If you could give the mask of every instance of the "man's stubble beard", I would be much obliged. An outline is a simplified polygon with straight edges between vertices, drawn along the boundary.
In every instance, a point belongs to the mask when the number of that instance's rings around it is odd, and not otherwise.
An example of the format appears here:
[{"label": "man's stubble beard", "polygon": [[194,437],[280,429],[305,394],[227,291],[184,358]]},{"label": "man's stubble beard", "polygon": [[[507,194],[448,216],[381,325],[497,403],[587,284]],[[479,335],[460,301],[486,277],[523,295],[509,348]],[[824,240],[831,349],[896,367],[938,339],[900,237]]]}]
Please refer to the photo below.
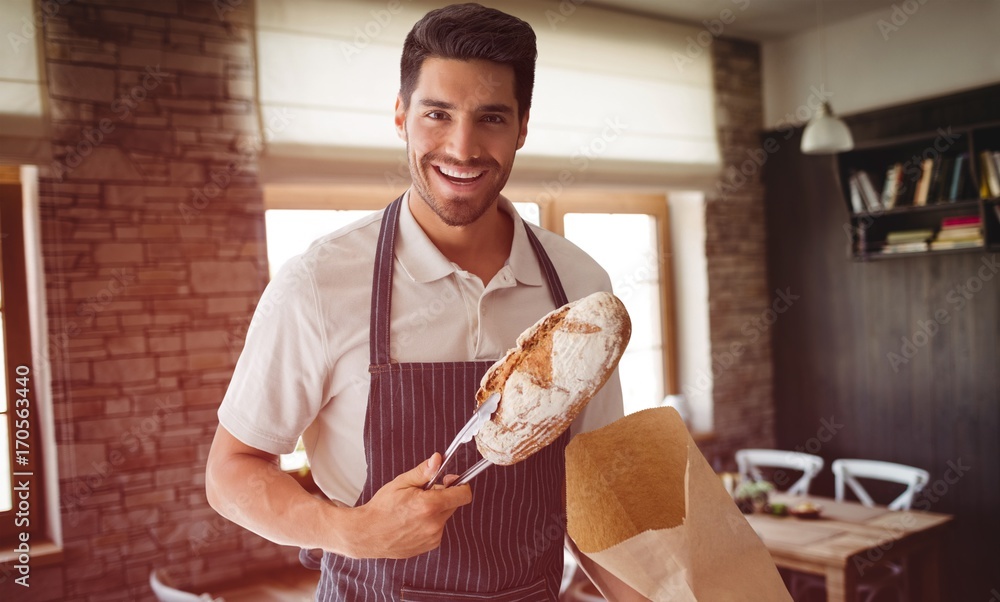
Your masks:
[{"label": "man's stubble beard", "polygon": [[474,197],[457,195],[447,202],[438,197],[431,188],[430,179],[438,176],[432,162],[439,160],[439,155],[430,152],[417,160],[411,153],[408,140],[406,146],[409,168],[414,189],[424,202],[446,225],[454,227],[466,226],[473,223],[483,216],[497,200],[509,176],[512,164],[503,169],[500,164],[492,160],[481,161],[477,160],[461,163],[443,161],[445,165],[458,168],[487,169],[488,173],[484,177],[495,176],[497,179],[492,187],[478,202]]}]

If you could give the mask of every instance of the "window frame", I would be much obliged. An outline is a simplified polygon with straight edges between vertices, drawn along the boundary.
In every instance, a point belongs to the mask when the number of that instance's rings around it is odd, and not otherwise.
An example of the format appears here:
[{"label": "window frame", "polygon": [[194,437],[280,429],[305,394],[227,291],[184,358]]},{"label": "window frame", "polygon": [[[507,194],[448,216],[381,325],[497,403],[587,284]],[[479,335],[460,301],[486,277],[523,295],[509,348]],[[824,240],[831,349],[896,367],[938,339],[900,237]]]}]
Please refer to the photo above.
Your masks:
[{"label": "window frame", "polygon": [[[27,289],[27,273],[25,245],[23,189],[20,178],[20,170],[18,166],[0,165],[0,228],[4,236],[0,253],[0,312],[3,316],[0,344],[4,345],[5,364],[0,368],[5,371],[8,405],[9,464],[2,469],[8,470],[14,483],[14,472],[31,472],[30,525],[26,530],[17,527],[14,520],[17,509],[17,496],[13,497],[11,511],[0,512],[0,551],[16,546],[18,534],[26,531],[34,541],[45,539],[48,533],[44,454],[41,433],[42,423],[37,395],[30,394],[28,439],[29,465],[15,471],[14,460],[16,452],[15,433],[16,404],[18,387],[16,368],[23,365],[33,369],[30,327],[30,310]],[[38,392],[33,371],[29,375],[29,391]]]},{"label": "window frame", "polygon": [[660,297],[663,356],[664,394],[669,395],[679,393],[677,348],[676,311],[674,299],[673,259],[670,233],[669,210],[666,194],[644,193],[616,190],[566,190],[555,196],[542,189],[512,187],[504,190],[504,195],[513,202],[527,202],[539,205],[542,227],[564,237],[564,218],[569,213],[641,214],[652,216],[656,220],[657,243],[657,261],[660,271]]}]

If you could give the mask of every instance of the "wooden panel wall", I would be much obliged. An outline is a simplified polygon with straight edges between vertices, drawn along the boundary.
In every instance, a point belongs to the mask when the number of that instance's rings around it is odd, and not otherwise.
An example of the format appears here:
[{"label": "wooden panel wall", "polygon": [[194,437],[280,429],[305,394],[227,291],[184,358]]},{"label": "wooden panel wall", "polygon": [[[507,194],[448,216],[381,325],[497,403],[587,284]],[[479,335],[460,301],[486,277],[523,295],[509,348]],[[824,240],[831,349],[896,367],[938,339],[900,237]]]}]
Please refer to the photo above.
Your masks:
[{"label": "wooden panel wall", "polygon": [[[981,252],[858,263],[847,258],[847,212],[837,180],[834,157],[807,157],[798,152],[800,130],[785,142],[782,131],[763,134],[783,142],[765,166],[769,287],[801,290],[795,309],[780,317],[773,327],[774,386],[778,448],[812,450],[830,463],[841,456],[879,459],[923,467],[932,474],[925,502],[933,510],[955,514],[957,518],[942,556],[950,600],[989,600],[1000,585],[1000,326],[1000,253]],[[997,88],[850,119],[857,138],[880,138],[997,118],[998,105],[982,100],[996,97]],[[833,477],[827,468],[815,488],[818,493],[833,495]]]}]

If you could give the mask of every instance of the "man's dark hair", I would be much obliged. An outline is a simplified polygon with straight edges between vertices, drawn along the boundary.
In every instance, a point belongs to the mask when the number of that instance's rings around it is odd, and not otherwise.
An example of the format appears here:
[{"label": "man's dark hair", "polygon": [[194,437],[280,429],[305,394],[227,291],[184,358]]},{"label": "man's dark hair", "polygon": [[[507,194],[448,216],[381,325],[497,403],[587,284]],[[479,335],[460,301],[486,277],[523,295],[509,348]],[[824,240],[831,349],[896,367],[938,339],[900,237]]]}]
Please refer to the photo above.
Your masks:
[{"label": "man's dark hair", "polygon": [[537,52],[535,35],[530,25],[517,17],[474,3],[452,5],[431,11],[415,24],[405,39],[401,61],[401,84],[400,93],[405,108],[409,106],[410,99],[417,83],[423,61],[429,57],[463,60],[486,60],[513,67],[519,119],[530,108]]}]

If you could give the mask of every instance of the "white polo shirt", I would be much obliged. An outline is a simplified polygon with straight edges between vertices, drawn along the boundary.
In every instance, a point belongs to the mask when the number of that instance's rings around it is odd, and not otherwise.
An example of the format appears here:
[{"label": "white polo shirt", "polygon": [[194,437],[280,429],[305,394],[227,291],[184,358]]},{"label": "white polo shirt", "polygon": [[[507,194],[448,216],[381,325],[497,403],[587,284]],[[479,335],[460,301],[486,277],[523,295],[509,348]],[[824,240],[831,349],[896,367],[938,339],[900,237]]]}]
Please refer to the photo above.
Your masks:
[{"label": "white polo shirt", "polygon": [[[288,261],[267,286],[257,306],[234,374],[218,413],[221,425],[246,445],[274,454],[290,453],[302,435],[315,481],[328,498],[353,506],[362,491],[367,471],[363,437],[369,389],[369,322],[375,251],[383,212],[378,212],[315,241],[305,253]],[[500,197],[500,207],[514,219],[514,237],[509,260],[485,288],[480,279],[449,261],[434,245],[414,219],[404,198],[400,212],[394,265],[390,341],[390,357],[397,362],[429,362],[497,359],[513,346],[518,335],[555,307],[519,215],[507,198]],[[611,288],[609,276],[592,258],[564,238],[532,226],[554,265],[570,301]],[[617,371],[576,420],[570,430],[574,434],[599,428],[623,416],[621,390]],[[449,441],[441,441],[442,453]]]}]

